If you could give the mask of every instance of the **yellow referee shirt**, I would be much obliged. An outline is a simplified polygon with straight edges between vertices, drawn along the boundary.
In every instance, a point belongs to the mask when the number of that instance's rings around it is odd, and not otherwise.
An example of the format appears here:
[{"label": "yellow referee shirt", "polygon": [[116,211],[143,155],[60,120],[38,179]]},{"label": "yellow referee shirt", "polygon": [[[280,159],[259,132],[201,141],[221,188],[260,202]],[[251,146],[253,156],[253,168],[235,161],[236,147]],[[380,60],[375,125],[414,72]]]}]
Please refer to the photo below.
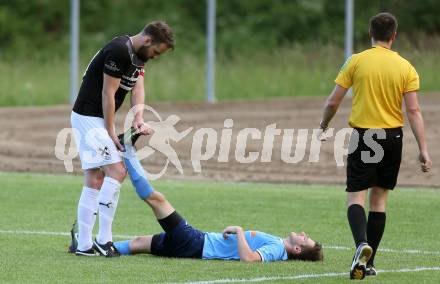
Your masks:
[{"label": "yellow referee shirt", "polygon": [[344,64],[335,80],[335,83],[347,89],[353,87],[352,111],[350,116],[349,123],[350,127],[367,128],[394,128],[403,126],[402,99],[404,93],[412,91],[417,91],[419,88],[419,77],[414,67],[396,52],[380,46],[377,46],[372,48],[351,56]]}]

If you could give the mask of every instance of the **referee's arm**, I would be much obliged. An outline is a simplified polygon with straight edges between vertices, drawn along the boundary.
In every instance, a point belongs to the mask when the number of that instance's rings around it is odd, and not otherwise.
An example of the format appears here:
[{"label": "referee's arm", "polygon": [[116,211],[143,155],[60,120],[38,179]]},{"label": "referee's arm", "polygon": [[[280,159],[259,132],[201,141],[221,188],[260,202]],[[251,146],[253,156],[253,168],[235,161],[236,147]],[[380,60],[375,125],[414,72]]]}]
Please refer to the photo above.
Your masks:
[{"label": "referee's arm", "polygon": [[417,141],[420,153],[419,158],[421,164],[421,168],[423,172],[427,172],[431,170],[432,162],[429,156],[427,146],[425,135],[425,131],[423,119],[420,107],[418,101],[416,91],[404,93],[404,97],[406,108],[407,117],[413,133]]},{"label": "referee's arm", "polygon": [[324,107],[320,127],[322,130],[326,130],[331,120],[336,113],[340,104],[342,101],[348,89],[345,88],[337,84],[336,85],[330,96],[328,98]]}]

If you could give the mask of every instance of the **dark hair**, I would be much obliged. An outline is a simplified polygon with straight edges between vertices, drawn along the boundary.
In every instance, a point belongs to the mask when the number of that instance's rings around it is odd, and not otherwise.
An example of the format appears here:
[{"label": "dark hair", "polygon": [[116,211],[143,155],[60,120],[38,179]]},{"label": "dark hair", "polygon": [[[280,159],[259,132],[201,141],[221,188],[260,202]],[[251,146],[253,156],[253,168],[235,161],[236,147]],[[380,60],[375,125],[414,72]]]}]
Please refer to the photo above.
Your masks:
[{"label": "dark hair", "polygon": [[393,14],[387,12],[383,12],[385,13],[380,13],[374,16],[370,20],[370,32],[373,39],[377,41],[383,41],[387,42],[390,41],[394,33],[396,32],[398,24],[397,20]]},{"label": "dark hair", "polygon": [[174,35],[171,29],[168,25],[168,24],[162,21],[154,21],[145,26],[143,30],[142,29],[142,34],[147,35],[149,35],[152,39],[154,43],[165,43],[168,47],[169,48],[174,49]]},{"label": "dark hair", "polygon": [[312,247],[308,247],[301,245],[301,252],[298,254],[288,253],[288,259],[291,260],[313,261],[323,261],[323,253],[322,246],[319,242],[315,242],[315,245]]}]

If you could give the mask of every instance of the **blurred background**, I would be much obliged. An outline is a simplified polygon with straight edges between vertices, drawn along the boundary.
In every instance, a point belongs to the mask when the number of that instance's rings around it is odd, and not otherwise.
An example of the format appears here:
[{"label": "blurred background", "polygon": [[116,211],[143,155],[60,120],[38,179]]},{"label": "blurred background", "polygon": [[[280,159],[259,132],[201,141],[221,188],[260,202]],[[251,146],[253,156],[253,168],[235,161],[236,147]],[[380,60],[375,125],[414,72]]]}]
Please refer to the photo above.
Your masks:
[{"label": "blurred background", "polygon": [[[344,61],[344,0],[218,0],[216,15],[216,97],[218,101],[233,100],[244,100],[279,97],[328,95],[334,85],[333,80]],[[147,65],[146,83],[149,102],[166,101],[205,101],[205,77],[206,23],[207,0],[175,0],[161,1],[139,0],[94,0],[80,2],[80,52],[79,81],[90,59],[104,44],[117,35],[137,33],[148,22],[158,19],[167,21],[176,34],[176,50]],[[44,105],[65,104],[69,102],[69,80],[70,0],[0,0],[0,106]],[[407,1],[401,0],[354,0],[354,52],[358,52],[370,46],[368,35],[368,21],[371,16],[381,11],[390,11],[396,15],[399,22],[398,39],[394,47],[416,67],[421,77],[422,92],[439,91],[438,77],[440,62],[439,50],[440,42],[440,0]]]},{"label": "blurred background", "polygon": [[[351,0],[216,0],[216,25],[215,104],[206,103],[207,0],[175,0],[161,1],[139,0],[81,0],[80,5],[78,87],[84,70],[94,54],[115,36],[138,33],[148,22],[160,19],[168,22],[176,34],[176,49],[146,64],[146,78],[147,104],[152,105],[164,119],[173,114],[182,118],[176,126],[179,132],[194,126],[194,131],[178,143],[171,142],[184,168],[183,176],[171,165],[167,172],[166,178],[177,178],[274,182],[343,183],[345,179],[345,168],[336,166],[332,141],[322,145],[319,163],[308,163],[309,144],[301,146],[295,137],[299,129],[309,129],[307,144],[311,139],[313,129],[318,127],[324,101],[334,87],[334,79],[345,60],[345,4]],[[67,173],[63,162],[55,157],[54,151],[59,131],[70,126],[70,20],[71,0],[0,0],[0,134],[0,171]],[[414,65],[421,78],[420,98],[426,126],[428,143],[434,163],[440,159],[440,148],[433,147],[440,138],[440,87],[439,83],[440,65],[440,0],[407,1],[403,0],[354,0],[353,52],[359,52],[371,46],[368,33],[369,17],[383,11],[389,11],[396,15],[399,22],[398,39],[393,47]],[[250,164],[239,163],[234,154],[237,133],[244,128],[255,127],[263,133],[268,125],[276,122],[278,129],[295,129],[290,156],[300,149],[307,152],[299,163],[287,163],[282,160],[282,136],[277,136],[273,142],[273,157],[270,163],[257,161]],[[224,119],[233,119],[234,123],[228,162],[218,162],[218,150],[210,160],[202,161],[202,172],[197,174],[192,167],[191,154],[194,132],[201,128],[213,128],[220,134],[224,128]],[[419,176],[418,148],[410,128],[405,126],[404,152],[399,185],[440,186],[440,178],[435,167],[431,173]],[[347,127],[352,101],[347,97],[330,125],[337,130]],[[157,152],[143,161],[146,169],[157,174],[167,162],[166,155]],[[263,143],[261,139],[248,139],[246,151],[262,152]],[[127,101],[117,115],[116,126],[121,133],[123,120],[129,105]],[[75,157],[73,171],[81,173],[79,159]],[[147,137],[138,143],[145,146],[149,141]],[[156,118],[145,115],[146,121]]]},{"label": "blurred background", "polygon": [[[80,0],[79,51],[77,88],[87,65],[95,53],[115,36],[137,33],[152,20],[166,20],[176,34],[176,49],[146,64],[147,104],[153,106],[164,120],[175,114],[181,119],[176,124],[177,132],[194,129],[180,141],[168,141],[177,155],[183,169],[182,175],[160,150],[141,161],[149,174],[159,174],[166,170],[165,181],[154,181],[153,185],[167,196],[195,226],[211,231],[217,231],[230,222],[280,235],[297,228],[316,236],[325,246],[325,263],[311,264],[304,263],[250,266],[246,264],[156,259],[145,257],[124,258],[119,261],[95,260],[75,260],[66,253],[71,227],[83,181],[81,166],[72,136],[70,118],[70,27],[71,0],[0,0],[0,283],[73,283],[131,283],[222,282],[254,280],[318,283],[346,283],[344,272],[351,257],[352,241],[344,218],[346,167],[337,165],[335,155],[344,151],[331,138],[320,147],[319,161],[311,160],[312,130],[318,128],[326,98],[334,87],[334,80],[345,59],[345,5],[349,0],[216,0],[215,89],[216,103],[206,103],[207,37],[207,0]],[[399,21],[398,38],[393,47],[414,65],[421,78],[420,100],[426,127],[427,142],[434,165],[430,173],[421,173],[418,147],[408,123],[404,128],[403,157],[396,192],[390,195],[387,211],[390,220],[381,246],[379,283],[440,283],[439,215],[440,191],[440,147],[436,147],[440,140],[440,0],[352,0],[354,4],[353,52],[359,52],[371,46],[368,34],[368,22],[371,16],[383,11],[393,12]],[[126,179],[113,228],[114,238],[159,231],[159,226],[146,207],[142,205]],[[238,134],[247,127],[259,130],[262,139],[248,137],[243,155],[258,154],[258,159],[249,163],[238,162],[237,154]],[[213,129],[216,149],[200,163],[201,172],[195,171],[193,149],[208,152],[208,139],[194,133],[203,128]],[[347,95],[330,125],[336,132],[348,127],[347,120],[351,110],[351,98]],[[116,117],[116,129],[120,134],[130,104],[128,98]],[[269,126],[276,124],[279,134],[264,146],[264,135]],[[230,149],[224,150],[220,161],[220,142],[227,141],[226,127],[231,127]],[[138,139],[138,149],[151,144],[149,136]],[[272,144],[271,160],[263,157],[263,149]],[[144,117],[146,122],[158,119],[146,110]],[[299,139],[299,133],[305,130],[308,139]],[[349,136],[343,136],[346,149]]]}]

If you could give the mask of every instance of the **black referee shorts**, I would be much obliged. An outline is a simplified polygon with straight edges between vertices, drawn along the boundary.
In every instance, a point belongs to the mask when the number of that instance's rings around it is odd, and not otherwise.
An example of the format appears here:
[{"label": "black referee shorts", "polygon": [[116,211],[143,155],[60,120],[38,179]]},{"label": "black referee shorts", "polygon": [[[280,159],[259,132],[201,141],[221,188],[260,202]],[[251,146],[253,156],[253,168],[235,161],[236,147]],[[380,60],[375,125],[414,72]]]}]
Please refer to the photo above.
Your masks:
[{"label": "black referee shorts", "polygon": [[[396,185],[401,162],[402,150],[402,141],[403,135],[402,128],[382,129],[369,129],[355,128],[350,139],[350,146],[347,162],[347,192],[358,192],[373,187],[379,187],[390,190],[394,189]],[[381,159],[380,148],[382,149],[383,156]]]}]

